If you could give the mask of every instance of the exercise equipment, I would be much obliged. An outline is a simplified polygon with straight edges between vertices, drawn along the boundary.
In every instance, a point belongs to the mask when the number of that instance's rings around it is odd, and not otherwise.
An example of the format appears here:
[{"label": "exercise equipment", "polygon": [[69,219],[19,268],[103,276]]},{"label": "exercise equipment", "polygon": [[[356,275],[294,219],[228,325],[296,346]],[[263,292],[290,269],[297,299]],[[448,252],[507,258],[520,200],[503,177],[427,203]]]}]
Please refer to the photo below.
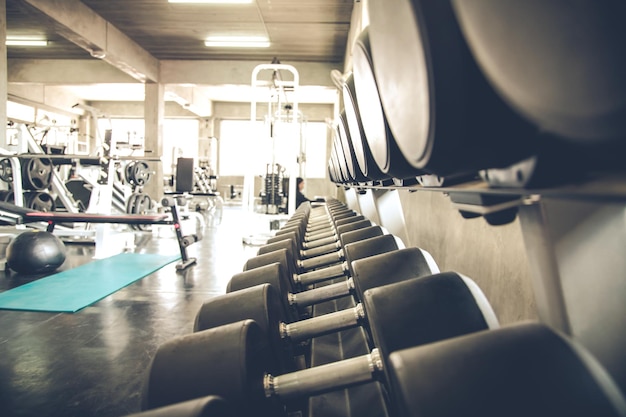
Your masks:
[{"label": "exercise equipment", "polygon": [[[449,0],[374,0],[367,3],[370,18],[369,33],[376,84],[391,131],[404,158],[416,169],[441,176],[477,171],[485,168],[506,166],[530,156],[536,144],[536,130],[514,113],[493,90],[470,53]],[[357,82],[357,97],[360,95]]]},{"label": "exercise equipment", "polygon": [[163,207],[169,207],[173,218],[174,228],[182,259],[176,266],[176,270],[183,270],[196,263],[197,259],[188,255],[186,247],[200,239],[199,235],[192,235],[184,236],[181,229],[180,218],[177,207],[176,202],[177,197],[164,197],[162,201]]},{"label": "exercise equipment", "polygon": [[[303,272],[300,267],[299,261],[293,256],[293,242],[290,240],[283,240],[271,245],[276,247],[271,251],[250,259],[244,264],[244,271],[246,271],[277,262],[281,263],[290,278],[290,286],[294,292],[311,285],[334,278],[338,278],[343,276],[349,272],[349,267],[348,262],[345,262],[346,251],[342,250],[340,254],[323,255],[325,262],[317,261],[313,258],[319,266],[328,263],[343,261],[335,265],[331,265],[325,268],[320,268],[315,270]],[[387,236],[384,240],[390,241],[397,249],[397,242],[395,237],[391,236]],[[372,229],[371,233],[376,234],[377,229]],[[369,246],[376,250],[382,250],[373,246]],[[352,239],[348,235],[347,241]],[[355,237],[359,235],[352,235]]]},{"label": "exercise equipment", "polygon": [[66,258],[66,250],[62,241],[51,233],[42,231],[25,231],[14,238],[7,247],[6,252],[7,267],[19,273],[28,274],[36,274],[49,272],[55,270],[62,265]]},{"label": "exercise equipment", "polygon": [[126,181],[133,186],[137,186],[141,187],[147,184],[151,178],[151,172],[148,165],[146,161],[130,161],[126,166],[124,172]]},{"label": "exercise equipment", "polygon": [[[372,129],[369,124],[380,122],[379,118],[372,120],[363,121],[356,93],[355,81],[356,67],[354,73],[349,76],[343,86],[342,93],[345,110],[345,119],[347,123],[355,158],[362,173],[368,178],[372,180],[384,180],[389,179],[389,175],[385,173],[379,168],[371,154],[371,149],[368,143],[364,125],[368,124],[369,131]],[[365,110],[368,117],[373,111],[368,107],[377,107],[381,113],[375,115],[379,117],[383,114],[379,98],[375,101],[368,101]],[[373,133],[369,133],[372,135],[372,143],[377,140]],[[367,99],[373,99],[368,96],[363,102]],[[356,53],[356,46],[355,49],[353,53]],[[367,34],[367,28],[364,32]]]},{"label": "exercise equipment", "polygon": [[614,417],[626,415],[626,401],[614,382],[595,359],[582,347],[540,324],[531,323],[511,326],[487,332],[482,332],[436,343],[397,351],[391,354],[388,360],[398,417],[442,417],[461,415],[491,417],[507,416],[518,417],[533,415],[542,417],[563,416],[599,416]]},{"label": "exercise equipment", "polygon": [[72,197],[77,203],[81,212],[85,212],[89,206],[94,186],[93,184],[89,184],[88,182],[81,178],[73,178],[65,182],[65,185],[68,191],[71,193]]},{"label": "exercise equipment", "polygon": [[[262,247],[259,252],[267,251],[265,247],[282,240],[291,240],[293,243],[295,256],[302,259],[309,258],[338,250],[341,247],[339,231],[333,227],[323,230],[328,230],[328,232],[321,232],[307,239],[306,234],[302,232],[302,226],[289,226],[289,225],[279,230],[273,238],[268,239],[267,244]],[[344,233],[370,226],[372,223],[364,219],[363,216],[352,216],[337,223],[337,228],[341,228],[341,233]]]},{"label": "exercise equipment", "polygon": [[331,155],[335,158],[339,173],[340,183],[349,183],[351,180],[349,176],[345,157],[341,143],[338,130],[336,128],[333,132],[332,147]]},{"label": "exercise equipment", "polygon": [[177,194],[178,193],[192,192],[194,188],[194,164],[195,162],[193,158],[177,158],[176,167],[175,180],[176,178],[176,186],[175,190]]},{"label": "exercise equipment", "polygon": [[53,197],[47,192],[39,191],[29,191],[24,193],[24,202],[26,208],[40,212],[54,212],[56,208],[56,204]]},{"label": "exercise equipment", "polygon": [[14,200],[14,194],[12,190],[0,190],[0,201],[5,202],[13,202]]},{"label": "exercise equipment", "polygon": [[[373,336],[377,347],[369,354],[276,377],[263,371],[274,368],[270,357],[267,337],[256,322],[248,320],[222,326],[174,339],[160,346],[152,362],[146,388],[145,405],[150,408],[160,406],[206,395],[219,395],[238,407],[241,414],[269,415],[275,411],[277,402],[305,397],[381,379],[391,393],[395,389],[386,377],[389,366],[387,359],[391,352],[419,344],[429,343],[498,326],[497,320],[479,288],[470,280],[455,273],[444,273],[385,286],[367,291],[364,300]],[[387,300],[395,300],[396,305],[389,309]],[[393,335],[389,340],[381,340],[382,335]],[[376,308],[379,303],[385,304],[383,309]]]},{"label": "exercise equipment", "polygon": [[464,38],[486,77],[499,95],[511,108],[542,133],[537,139],[529,135],[518,139],[527,142],[540,141],[531,157],[503,169],[492,169],[481,175],[489,184],[495,186],[532,187],[551,185],[587,177],[595,178],[598,172],[623,171],[623,155],[626,150],[626,83],[623,74],[626,69],[626,60],[621,52],[626,31],[622,23],[626,13],[626,6],[621,2],[579,2],[571,4],[562,0],[548,4],[536,1],[520,2],[479,1],[474,4],[458,1],[450,1]]},{"label": "exercise equipment", "polygon": [[[339,221],[335,224],[338,229],[331,228],[328,233],[322,233],[315,236],[323,236],[319,239],[313,238],[310,240],[302,239],[300,234],[296,228],[289,227],[282,229],[276,234],[274,238],[268,239],[267,244],[260,248],[258,253],[261,254],[271,251],[271,246],[283,240],[290,240],[293,244],[294,256],[300,260],[311,259],[340,250],[342,246],[341,235],[348,232],[365,228],[371,225],[370,220],[365,220],[363,216],[354,216]],[[303,263],[302,268],[309,268]]]},{"label": "exercise equipment", "polygon": [[614,140],[622,141],[626,134],[626,110],[625,102],[626,81],[623,76],[626,71],[626,60],[622,52],[623,41],[626,37],[626,29],[623,24],[626,8],[622,2],[578,2],[573,4],[562,0],[548,4],[539,1],[507,2],[491,1],[467,2],[452,0],[451,4],[473,55],[496,90],[508,103],[543,130],[553,133],[565,140],[593,145]]},{"label": "exercise equipment", "polygon": [[[309,281],[290,282],[289,275],[285,274],[284,263],[277,262],[281,267],[279,275],[274,271],[264,270],[257,268],[245,271],[234,275],[229,282],[226,292],[230,292],[267,282],[271,283],[283,296],[284,304],[297,313],[308,306],[354,294],[356,288],[353,278],[354,274],[352,270],[353,262],[380,254],[396,251],[402,247],[393,235],[384,235],[377,236],[346,244],[346,254],[345,271],[346,279],[339,279],[335,283],[318,288],[292,292],[292,288],[303,289],[315,284],[327,281],[333,278],[323,279],[319,278]],[[423,256],[432,259],[425,251]],[[430,264],[435,268],[434,261]],[[355,238],[360,234],[356,233]]]},{"label": "exercise equipment", "polygon": [[12,182],[13,180],[13,170],[12,165],[10,159],[6,158],[2,158],[4,159],[0,159],[0,179],[5,182]]},{"label": "exercise equipment", "polygon": [[[391,132],[382,104],[375,75],[369,37],[369,28],[365,28],[356,41],[353,48],[353,67],[354,87],[349,78],[344,86],[344,103],[347,95],[350,102],[356,100],[360,114],[360,119],[362,123],[364,136],[362,156],[368,171],[377,168],[387,175],[399,178],[404,178],[415,176],[415,170],[406,160],[402,154]],[[347,113],[351,104],[347,104],[346,111]],[[357,152],[357,158],[361,157]]]},{"label": "exercise equipment", "polygon": [[35,190],[43,190],[49,188],[52,182],[53,168],[52,162],[50,159],[39,157],[41,158],[20,158],[22,170],[22,185],[24,189]]},{"label": "exercise equipment", "polygon": [[[126,213],[133,215],[144,215],[150,213],[154,209],[154,205],[153,201],[149,195],[142,192],[135,192],[129,196],[126,205]],[[140,230],[144,231],[149,229],[149,225],[131,225],[132,228],[136,230]]]},{"label": "exercise equipment", "polygon": [[[306,281],[294,281],[289,271],[289,250],[282,250],[261,256],[254,267],[234,275],[228,283],[227,292],[231,292],[263,283],[271,283],[278,291],[288,316],[290,320],[296,320],[309,314],[308,306],[350,295],[355,289],[354,284],[350,279],[340,280],[335,284],[322,286],[318,289],[308,289],[310,285],[328,281],[333,278],[323,279],[316,277],[316,281],[310,284]],[[395,237],[388,235],[381,239],[365,239],[346,246],[347,258],[353,261],[367,257],[396,250],[401,246]],[[346,262],[345,268],[349,276],[351,262]]]},{"label": "exercise equipment", "polygon": [[366,182],[370,180],[362,171],[357,159],[354,149],[352,136],[348,126],[348,123],[345,110],[340,113],[337,123],[337,129],[339,136],[338,135],[343,151],[349,178],[353,181],[359,183]]},{"label": "exercise equipment", "polygon": [[[282,302],[284,295],[279,293],[278,287],[273,286],[275,279],[268,280],[269,284],[262,284],[229,293],[209,300],[202,305],[196,317],[193,331],[199,331],[245,319],[254,319],[267,334],[271,336],[270,342],[273,353],[281,358],[291,356],[292,345],[317,337],[361,326],[368,330],[368,320],[365,307],[360,301],[364,300],[366,290],[431,275],[440,272],[436,266],[432,266],[428,254],[415,247],[402,251],[391,252],[369,258],[369,270],[362,271],[355,278],[346,294],[346,285],[339,287],[344,295],[353,294],[358,303],[353,307],[303,320],[289,322],[289,315]],[[393,272],[380,273],[390,265],[399,265]],[[283,371],[289,371],[291,363],[282,361]]]}]

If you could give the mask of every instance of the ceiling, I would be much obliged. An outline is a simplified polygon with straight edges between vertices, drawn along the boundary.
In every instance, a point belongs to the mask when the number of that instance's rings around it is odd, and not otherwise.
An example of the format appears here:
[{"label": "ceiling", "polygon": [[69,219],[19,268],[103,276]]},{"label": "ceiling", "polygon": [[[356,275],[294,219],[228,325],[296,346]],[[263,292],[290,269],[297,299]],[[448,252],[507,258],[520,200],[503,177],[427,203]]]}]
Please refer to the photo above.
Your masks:
[{"label": "ceiling", "polygon": [[[216,5],[206,4],[184,4],[170,3],[166,0],[82,0],[82,2],[115,26],[159,60],[180,60],[221,59],[270,61],[275,57],[282,61],[342,62],[344,58],[354,0],[257,0],[251,4]],[[41,35],[46,37],[50,42],[47,48],[8,47],[8,58],[38,58],[81,59],[91,57],[87,52],[57,34],[51,21],[20,0],[6,0],[7,16],[7,36]],[[225,35],[268,36],[272,45],[268,48],[251,49],[231,48],[206,48],[203,41],[208,37]]]}]

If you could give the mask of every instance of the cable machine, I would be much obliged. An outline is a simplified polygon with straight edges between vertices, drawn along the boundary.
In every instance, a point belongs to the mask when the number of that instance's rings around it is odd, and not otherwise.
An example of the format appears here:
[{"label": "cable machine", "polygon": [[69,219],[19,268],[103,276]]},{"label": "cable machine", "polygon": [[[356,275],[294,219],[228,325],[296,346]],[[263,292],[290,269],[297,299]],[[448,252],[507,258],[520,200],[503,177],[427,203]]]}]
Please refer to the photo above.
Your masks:
[{"label": "cable machine", "polygon": [[[295,195],[296,183],[296,177],[302,174],[301,164],[304,163],[301,126],[303,118],[298,109],[298,98],[299,75],[294,66],[275,63],[258,65],[253,71],[251,79],[252,92],[250,126],[250,133],[255,139],[255,144],[267,144],[271,149],[271,154],[266,165],[265,176],[263,180],[261,202],[264,207],[265,214],[278,214],[285,211],[280,209],[285,197]],[[243,204],[250,212],[255,211],[255,189],[254,184],[255,166],[247,166],[247,173],[244,179]],[[256,126],[257,120],[257,99],[264,89],[267,93],[267,113],[265,117],[265,125],[261,136]],[[295,199],[290,197],[287,201],[286,212],[293,213],[295,209]],[[288,155],[285,161],[277,161],[278,146],[287,147],[282,154]],[[286,130],[290,136],[297,131],[298,140],[294,137],[290,137],[286,140],[279,140]],[[284,80],[281,72],[291,73],[292,80]],[[287,92],[291,95],[292,100],[287,100]],[[269,72],[271,78],[264,77]]]}]

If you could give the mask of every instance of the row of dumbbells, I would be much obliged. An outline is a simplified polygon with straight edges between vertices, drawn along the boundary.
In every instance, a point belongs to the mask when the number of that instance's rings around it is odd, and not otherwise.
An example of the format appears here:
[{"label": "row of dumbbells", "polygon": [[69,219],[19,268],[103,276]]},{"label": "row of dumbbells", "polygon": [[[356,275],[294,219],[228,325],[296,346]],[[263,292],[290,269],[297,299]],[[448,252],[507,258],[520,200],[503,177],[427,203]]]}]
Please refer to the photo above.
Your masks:
[{"label": "row of dumbbells", "polygon": [[[404,248],[400,240],[335,200],[318,207],[303,204],[282,229],[245,264],[244,271],[232,277],[226,294],[206,301],[197,314],[193,334],[179,337],[160,346],[151,365],[144,392],[145,415],[207,416],[278,416],[293,413],[304,415],[311,410],[306,399],[337,390],[373,383],[381,388],[384,408],[369,410],[369,415],[410,416],[495,415],[622,415],[614,392],[589,364],[589,358],[567,340],[540,324],[524,324],[500,329],[494,312],[476,282],[456,272],[441,273],[432,257],[424,249]],[[318,366],[311,366],[311,340],[355,328],[362,328],[369,353]],[[355,300],[352,307],[320,315],[313,314],[317,305],[344,298]]]}]

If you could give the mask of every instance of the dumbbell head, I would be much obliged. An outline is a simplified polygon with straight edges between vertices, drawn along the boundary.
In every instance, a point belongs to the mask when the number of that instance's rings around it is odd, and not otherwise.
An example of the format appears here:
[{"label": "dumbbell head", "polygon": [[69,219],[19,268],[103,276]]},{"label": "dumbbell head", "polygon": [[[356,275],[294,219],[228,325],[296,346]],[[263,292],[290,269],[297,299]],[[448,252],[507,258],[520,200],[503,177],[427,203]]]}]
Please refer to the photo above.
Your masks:
[{"label": "dumbbell head", "polygon": [[365,240],[374,237],[381,236],[388,233],[379,226],[369,226],[366,227],[348,231],[344,231],[339,235],[341,244],[344,247],[349,244]]},{"label": "dumbbell head", "polygon": [[[348,266],[351,261],[399,249],[395,237],[391,235],[383,235],[359,241],[346,245],[345,252]],[[274,263],[280,263],[284,272],[288,272],[293,270],[292,262],[288,259],[289,251],[285,248],[249,259],[245,266],[245,272]],[[292,292],[300,285],[291,278],[295,276],[300,283],[308,285],[314,281],[318,282],[337,275],[336,274],[328,276],[327,268],[317,270],[307,274],[289,274],[289,286],[281,285],[280,289]],[[268,273],[268,281],[277,279],[275,276],[276,272],[267,269],[257,274],[253,272],[245,274],[238,274],[232,278],[237,282],[229,284],[229,288],[243,288],[258,284],[264,273]],[[372,234],[382,233],[382,229],[378,228],[365,233],[365,236]],[[359,232],[351,236],[347,236],[346,242],[360,236]],[[340,275],[345,272],[342,265]],[[289,242],[283,244],[289,245]]]},{"label": "dumbbell head", "polygon": [[[288,398],[296,395],[305,396],[356,383],[364,383],[367,379],[349,381],[353,372],[361,377],[372,369],[386,369],[385,360],[390,352],[386,349],[405,349],[414,339],[404,341],[396,335],[389,341],[382,342],[379,338],[390,333],[392,328],[402,335],[420,333],[418,340],[434,342],[440,337],[453,337],[475,331],[486,329],[490,319],[477,317],[484,310],[477,306],[473,291],[462,287],[468,281],[451,272],[382,287],[376,296],[367,291],[368,302],[373,314],[368,317],[371,327],[375,328],[376,343],[381,345],[380,355],[367,355],[363,358],[355,358],[318,368],[313,368],[274,378],[259,375],[258,368],[263,365],[251,360],[260,358],[271,363],[267,350],[268,341],[260,339],[261,329],[257,324],[253,338],[249,336],[251,325],[247,322],[239,322],[196,333],[168,343],[157,350],[150,372],[148,398],[155,398],[157,394],[165,394],[170,401],[180,401],[208,394],[220,395],[233,404],[239,404],[242,397],[247,397],[248,404],[255,404],[261,411],[264,407],[257,401],[266,395],[277,394]],[[410,307],[390,305],[387,301],[398,296],[398,292],[405,295],[409,291],[414,295],[423,291],[426,295],[416,299]],[[218,381],[229,367],[234,375],[232,381]],[[300,377],[305,390],[289,383],[281,385],[278,381],[298,381]],[[453,314],[442,312],[443,304],[453,309],[455,317],[451,320]],[[445,302],[444,298],[451,296],[456,301],[455,306]],[[305,380],[305,375],[316,374],[317,381]],[[437,327],[450,325],[452,320],[452,330],[443,331]],[[202,382],[197,379],[202,373],[209,382]],[[406,286],[408,282],[416,283],[414,290]],[[189,385],[193,386],[189,393],[184,387]],[[457,294],[466,297],[459,300]],[[213,336],[216,331],[221,338]],[[338,377],[342,382],[333,382]],[[211,346],[213,342],[221,347]],[[398,285],[403,285],[398,289],[393,289]],[[243,382],[243,374],[248,382]]]},{"label": "dumbbell head", "polygon": [[294,242],[299,243],[300,241],[300,237],[297,231],[292,231],[285,233],[281,234],[277,234],[273,237],[268,239],[266,243],[267,244],[271,244],[282,240],[289,239],[293,240]]},{"label": "dumbbell head", "polygon": [[[364,292],[362,300],[370,323],[369,329],[375,344],[380,350],[385,360],[391,352],[409,347],[426,344],[483,330],[498,328],[498,322],[492,309],[479,287],[470,279],[454,272],[448,272],[369,289]],[[407,315],[410,319],[402,317]]]},{"label": "dumbbell head", "polygon": [[[280,263],[283,269],[291,276],[297,272],[297,271],[294,265],[294,259],[289,250],[285,249],[281,249],[276,251],[271,252],[251,258],[244,264],[244,271],[250,270],[275,263]],[[291,286],[290,290],[295,291],[292,280],[289,280]]]},{"label": "dumbbell head", "polygon": [[616,386],[590,355],[545,326],[538,324],[518,324],[490,332],[482,332],[392,353],[389,358],[389,374],[395,388],[393,393],[398,416],[444,417],[459,415],[490,417],[510,416],[514,417],[531,416],[547,417],[558,416],[626,416],[626,402]]},{"label": "dumbbell head", "polygon": [[[361,300],[364,292],[370,289],[402,281],[413,278],[440,273],[439,269],[431,255],[426,251],[419,248],[414,247],[388,252],[390,253],[374,253],[368,257],[355,255],[354,259],[351,263],[351,272],[353,279],[356,293]],[[346,252],[352,252],[352,247],[346,246]]]},{"label": "dumbbell head", "polygon": [[253,320],[245,320],[173,339],[161,345],[153,358],[144,391],[143,409],[151,409],[210,395],[217,395],[226,399],[235,409],[237,415],[270,415],[272,406],[263,399],[262,380],[267,367],[273,364],[266,336]]},{"label": "dumbbell head", "polygon": [[287,238],[270,243],[262,246],[257,252],[258,255],[262,255],[268,253],[285,248],[289,251],[289,255],[296,258],[299,258],[299,253],[300,251],[296,244],[294,240]]},{"label": "dumbbell head", "polygon": [[293,354],[289,344],[283,343],[279,331],[279,324],[285,322],[287,317],[278,291],[268,283],[240,290],[235,293],[231,293],[215,297],[210,300],[210,308],[200,308],[194,323],[194,331],[200,331],[247,319],[254,320],[259,326],[263,333],[267,335],[273,358],[273,362],[277,365],[276,369],[281,372],[287,372],[295,369]]},{"label": "dumbbell head", "polygon": [[290,305],[289,297],[291,285],[291,278],[279,262],[268,265],[246,271],[233,275],[227,286],[226,292],[229,293],[256,286],[262,284],[270,284],[277,292],[281,300],[288,321],[297,320],[300,316],[298,310]]},{"label": "dumbbell head", "polygon": [[[295,232],[283,235],[277,236],[269,240],[268,243],[260,248],[257,253],[260,255],[271,252],[278,249],[290,247],[292,252],[298,258],[306,257],[308,255],[320,255],[332,252],[347,244],[369,238],[382,235],[384,232],[380,226],[371,226],[349,231],[343,231],[339,237],[339,241],[329,244],[324,250],[323,246],[318,248],[318,254],[312,250],[306,250],[298,251],[296,242],[298,238]],[[289,241],[292,245],[289,245],[284,241]]]}]

